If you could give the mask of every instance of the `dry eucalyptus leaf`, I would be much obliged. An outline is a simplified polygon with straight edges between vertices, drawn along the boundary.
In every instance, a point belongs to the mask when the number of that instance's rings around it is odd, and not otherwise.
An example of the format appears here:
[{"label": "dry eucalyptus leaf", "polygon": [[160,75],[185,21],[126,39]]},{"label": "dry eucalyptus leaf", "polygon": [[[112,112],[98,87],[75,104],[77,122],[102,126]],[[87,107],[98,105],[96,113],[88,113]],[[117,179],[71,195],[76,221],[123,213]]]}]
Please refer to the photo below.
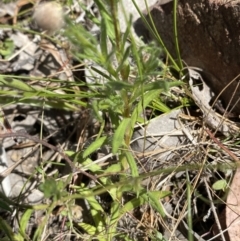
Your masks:
[{"label": "dry eucalyptus leaf", "polygon": [[[236,171],[236,172],[232,181],[228,195],[226,202],[226,207],[224,211],[219,215],[219,222],[221,226],[221,232],[224,232],[225,241],[240,241],[240,231],[239,227],[240,221],[240,174],[240,168],[239,167]],[[220,232],[218,228],[216,222],[213,227],[213,231],[214,235],[219,235]]]},{"label": "dry eucalyptus leaf", "polygon": [[240,175],[240,169],[238,168],[236,172],[232,181],[229,193],[227,199],[226,216],[226,226],[228,229],[229,240],[232,241],[240,241],[240,231],[239,227],[240,221]]},{"label": "dry eucalyptus leaf", "polygon": [[189,84],[192,91],[193,98],[195,102],[201,110],[203,113],[203,117],[206,124],[215,130],[219,130],[223,135],[228,136],[239,132],[239,129],[235,123],[222,116],[215,112],[210,104],[212,100],[215,96],[209,86],[205,83],[206,79],[206,74],[202,69],[192,67],[194,68],[188,68],[189,74]]}]

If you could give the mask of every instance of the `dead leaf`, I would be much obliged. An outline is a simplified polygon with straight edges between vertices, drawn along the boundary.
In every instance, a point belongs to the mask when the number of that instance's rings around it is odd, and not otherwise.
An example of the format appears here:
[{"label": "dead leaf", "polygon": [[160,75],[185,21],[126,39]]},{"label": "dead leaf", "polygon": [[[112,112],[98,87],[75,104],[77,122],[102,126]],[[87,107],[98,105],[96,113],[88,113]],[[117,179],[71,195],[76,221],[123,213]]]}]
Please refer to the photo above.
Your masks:
[{"label": "dead leaf", "polygon": [[35,0],[18,0],[17,2],[17,6],[15,10],[13,20],[13,24],[16,25],[17,21],[18,14],[20,9],[24,6],[28,4],[33,4],[37,1]]},{"label": "dead leaf", "polygon": [[[192,97],[197,105],[202,110],[205,123],[213,129],[216,130],[220,131],[223,135],[228,136],[237,132],[238,134],[239,130],[239,129],[234,122],[233,122],[221,115],[214,111],[211,105],[209,104],[214,96],[214,94],[206,83],[202,76],[203,72],[200,68],[190,67],[192,68],[188,68],[189,74],[189,81],[190,87],[192,91]],[[198,84],[194,84],[197,80]]]},{"label": "dead leaf", "polygon": [[[73,74],[71,70],[71,66],[68,65],[69,60],[67,58],[66,53],[64,50],[60,50],[51,43],[48,42],[44,40],[43,39],[40,45],[41,49],[42,49],[48,52],[54,57],[57,62],[61,67],[63,71],[66,75],[68,80],[70,81],[74,81],[73,76]],[[60,73],[60,72],[61,71],[57,72]],[[50,77],[49,75],[48,77]]]},{"label": "dead leaf", "polygon": [[[224,232],[224,236],[226,241],[240,241],[240,231],[239,227],[240,221],[240,168],[238,168],[235,174],[231,184],[226,203],[226,207],[219,217],[219,223],[220,221],[222,231],[226,230],[228,231]],[[214,224],[213,228],[213,232],[216,236],[219,232],[216,224]]]},{"label": "dead leaf", "polygon": [[234,176],[227,199],[226,216],[226,227],[228,228],[229,240],[232,241],[239,241],[240,239],[240,231],[239,227],[240,219],[240,168],[238,168]]}]

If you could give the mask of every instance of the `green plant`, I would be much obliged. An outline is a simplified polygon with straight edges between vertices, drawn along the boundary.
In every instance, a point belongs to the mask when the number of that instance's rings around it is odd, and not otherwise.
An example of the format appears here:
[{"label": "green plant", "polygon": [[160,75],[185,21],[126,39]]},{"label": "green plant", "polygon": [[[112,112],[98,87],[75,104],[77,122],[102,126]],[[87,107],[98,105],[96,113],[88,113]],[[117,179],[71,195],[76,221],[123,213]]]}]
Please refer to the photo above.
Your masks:
[{"label": "green plant", "polygon": [[6,59],[10,56],[12,55],[14,48],[14,44],[12,40],[11,39],[7,39],[3,42],[0,42],[0,55]]},{"label": "green plant", "polygon": [[[145,125],[148,121],[143,113],[148,105],[164,112],[171,110],[161,99],[160,94],[168,95],[171,87],[183,85],[183,83],[171,77],[168,67],[163,64],[159,58],[160,50],[154,43],[144,47],[136,41],[131,32],[131,20],[125,33],[121,33],[117,17],[118,7],[118,1],[112,0],[95,0],[101,16],[100,20],[92,16],[92,21],[100,27],[99,41],[81,25],[76,25],[68,19],[65,35],[72,44],[72,53],[78,61],[85,64],[85,68],[89,70],[95,78],[93,83],[63,83],[59,80],[53,79],[41,79],[42,82],[59,83],[64,94],[56,94],[57,87],[36,87],[30,84],[27,77],[0,75],[0,85],[6,87],[1,92],[1,103],[8,104],[12,102],[59,109],[71,111],[77,111],[82,107],[90,109],[92,114],[100,123],[99,131],[91,144],[85,149],[78,151],[66,151],[76,165],[98,177],[94,187],[90,188],[85,182],[80,185],[71,185],[71,178],[55,181],[59,177],[50,178],[40,169],[43,175],[42,183],[39,188],[48,200],[48,204],[34,205],[24,207],[24,213],[19,221],[20,225],[19,234],[14,234],[10,231],[5,233],[9,240],[41,240],[43,231],[53,211],[59,206],[65,206],[63,215],[67,216],[69,220],[67,224],[70,230],[80,237],[82,235],[75,230],[75,226],[70,209],[78,199],[85,199],[89,206],[89,211],[93,223],[77,222],[77,227],[81,228],[87,235],[87,240],[95,239],[111,241],[118,236],[122,240],[129,240],[127,236],[119,233],[117,227],[119,220],[126,214],[141,206],[148,204],[164,219],[166,214],[160,200],[170,195],[170,191],[161,191],[149,190],[141,184],[142,179],[152,174],[140,175],[136,155],[131,151],[130,144],[136,122]],[[110,146],[112,156],[116,161],[103,168],[91,159],[91,154],[105,146]],[[26,236],[25,231],[32,212],[39,209],[44,211],[44,218],[41,224],[37,227],[32,239]],[[98,200],[99,195],[108,193],[112,201],[108,213]],[[108,114],[111,124],[111,131],[106,131],[106,123],[103,115]],[[123,198],[126,193],[132,193],[132,199],[123,203]],[[171,59],[176,69],[180,71],[181,67],[167,53]],[[2,226],[8,230],[12,229],[1,219]],[[117,181],[112,180],[112,174],[119,176]],[[13,211],[9,207],[2,203],[6,210]],[[87,91],[80,91],[81,87],[87,87]],[[88,98],[89,102],[84,102],[83,98]],[[163,240],[158,232],[159,240]],[[9,98],[10,93],[15,98]],[[152,172],[153,176],[158,174]],[[72,195],[69,190],[74,191]]]}]

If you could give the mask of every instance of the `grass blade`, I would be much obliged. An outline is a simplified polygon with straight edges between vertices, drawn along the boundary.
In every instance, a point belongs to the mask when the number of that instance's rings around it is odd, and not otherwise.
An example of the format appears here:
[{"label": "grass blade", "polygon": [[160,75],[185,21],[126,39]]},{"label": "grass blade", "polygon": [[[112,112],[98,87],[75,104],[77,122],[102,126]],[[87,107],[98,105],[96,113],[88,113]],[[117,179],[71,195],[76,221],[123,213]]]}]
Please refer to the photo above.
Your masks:
[{"label": "grass blade", "polygon": [[125,120],[124,118],[118,127],[113,137],[112,146],[112,150],[113,154],[116,154],[119,148],[123,143],[126,130],[129,126],[131,119],[129,118],[125,118]]},{"label": "grass blade", "polygon": [[101,137],[90,144],[89,148],[88,146],[87,148],[84,152],[83,154],[83,158],[85,158],[92,154],[94,152],[104,144],[107,138],[107,136],[103,136],[105,137]]}]

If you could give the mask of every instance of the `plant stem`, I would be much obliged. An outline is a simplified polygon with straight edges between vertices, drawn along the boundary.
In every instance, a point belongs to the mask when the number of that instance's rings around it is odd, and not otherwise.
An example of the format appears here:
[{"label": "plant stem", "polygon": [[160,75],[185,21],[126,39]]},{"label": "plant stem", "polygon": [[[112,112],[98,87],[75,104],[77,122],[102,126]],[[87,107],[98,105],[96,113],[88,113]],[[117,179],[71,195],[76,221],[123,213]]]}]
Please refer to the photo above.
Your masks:
[{"label": "plant stem", "polygon": [[176,52],[178,59],[178,64],[181,71],[183,68],[180,52],[178,41],[177,23],[177,0],[174,0],[173,15],[174,32],[174,36],[175,44]]}]

